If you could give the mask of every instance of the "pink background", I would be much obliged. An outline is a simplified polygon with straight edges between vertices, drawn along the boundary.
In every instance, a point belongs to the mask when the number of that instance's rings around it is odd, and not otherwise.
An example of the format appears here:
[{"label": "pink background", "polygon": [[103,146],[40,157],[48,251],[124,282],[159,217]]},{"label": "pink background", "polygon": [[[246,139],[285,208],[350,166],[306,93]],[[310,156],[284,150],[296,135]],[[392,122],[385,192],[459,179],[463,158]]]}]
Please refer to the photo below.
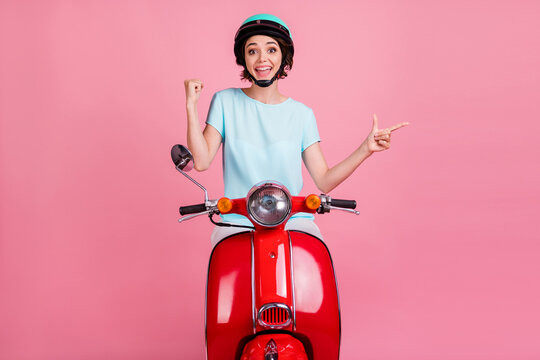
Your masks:
[{"label": "pink background", "polygon": [[[295,65],[288,78],[280,82],[280,90],[314,109],[328,162],[334,164],[351,152],[369,132],[373,113],[377,113],[383,127],[409,120],[411,125],[394,133],[392,149],[369,158],[332,196],[357,199],[361,217],[338,213],[317,219],[334,259],[339,284],[342,313],[342,359],[540,359],[540,256],[538,146],[540,85],[539,2],[533,1],[351,1],[336,3],[312,0],[259,2],[87,1],[2,1],[0,8],[0,359],[204,359],[204,294],[211,225],[205,217],[178,225],[177,206],[201,202],[202,193],[174,170],[168,154],[172,144],[185,142],[184,79],[198,77],[206,84],[198,108],[203,122],[213,92],[241,85],[232,52],[233,35],[241,22],[253,13],[270,12],[282,17],[291,28],[296,45]],[[217,158],[209,171],[194,174],[214,198],[222,195],[221,158]],[[306,172],[304,194],[317,191]]]}]

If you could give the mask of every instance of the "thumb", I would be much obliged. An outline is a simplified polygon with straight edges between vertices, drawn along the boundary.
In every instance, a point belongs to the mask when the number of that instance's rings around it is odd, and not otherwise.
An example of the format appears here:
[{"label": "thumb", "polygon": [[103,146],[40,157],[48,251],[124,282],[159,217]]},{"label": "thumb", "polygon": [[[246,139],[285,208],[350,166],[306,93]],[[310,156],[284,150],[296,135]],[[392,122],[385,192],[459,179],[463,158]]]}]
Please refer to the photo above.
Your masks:
[{"label": "thumb", "polygon": [[373,114],[373,119],[372,132],[374,132],[378,131],[378,119],[376,115],[377,114]]}]

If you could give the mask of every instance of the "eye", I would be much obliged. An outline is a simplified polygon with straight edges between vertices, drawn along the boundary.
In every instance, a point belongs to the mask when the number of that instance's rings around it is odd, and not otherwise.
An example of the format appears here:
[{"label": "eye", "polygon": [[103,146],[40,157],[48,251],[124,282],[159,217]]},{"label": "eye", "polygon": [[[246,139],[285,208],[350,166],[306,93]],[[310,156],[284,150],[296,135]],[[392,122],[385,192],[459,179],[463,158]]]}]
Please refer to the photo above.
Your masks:
[{"label": "eye", "polygon": [[249,49],[248,52],[249,55],[252,55],[256,53],[256,50],[252,49]]},{"label": "eye", "polygon": [[268,50],[269,53],[273,53],[277,52],[277,49],[273,47]]}]

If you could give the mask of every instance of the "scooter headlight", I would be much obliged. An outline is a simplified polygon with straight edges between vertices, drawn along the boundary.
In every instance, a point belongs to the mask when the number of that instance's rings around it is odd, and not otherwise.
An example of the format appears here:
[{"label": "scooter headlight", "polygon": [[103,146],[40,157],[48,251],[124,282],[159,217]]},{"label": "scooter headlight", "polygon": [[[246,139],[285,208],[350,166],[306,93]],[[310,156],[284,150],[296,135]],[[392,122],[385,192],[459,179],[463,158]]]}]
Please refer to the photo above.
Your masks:
[{"label": "scooter headlight", "polygon": [[247,209],[250,216],[257,224],[265,226],[276,226],[284,222],[287,218],[291,211],[291,197],[286,187],[276,182],[264,182],[254,186],[250,191],[247,198]]}]

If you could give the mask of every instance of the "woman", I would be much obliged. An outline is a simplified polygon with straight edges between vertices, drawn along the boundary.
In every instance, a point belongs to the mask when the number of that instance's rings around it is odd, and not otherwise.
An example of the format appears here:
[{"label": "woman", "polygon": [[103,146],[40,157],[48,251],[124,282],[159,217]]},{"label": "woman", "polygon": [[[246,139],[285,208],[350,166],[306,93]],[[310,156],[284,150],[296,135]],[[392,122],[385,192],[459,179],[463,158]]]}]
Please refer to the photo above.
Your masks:
[{"label": "woman", "polygon": [[[225,196],[232,198],[244,197],[252,186],[263,180],[275,180],[284,184],[293,195],[298,195],[302,187],[301,166],[302,160],[319,190],[328,193],[352,174],[357,167],[374,152],[382,151],[390,148],[391,132],[409,124],[403,123],[379,131],[377,118],[374,114],[372,130],[358,148],[339,164],[329,168],[319,145],[320,140],[314,115],[310,108],[280,93],[278,87],[279,79],[285,78],[293,63],[294,45],[287,25],[280,19],[272,15],[260,14],[246,19],[236,34],[234,50],[237,64],[243,66],[242,78],[251,81],[251,87],[242,89],[232,88],[217,92],[213,97],[204,131],[200,128],[197,110],[197,103],[204,85],[199,79],[185,80],[187,118],[188,122],[187,136],[188,146],[194,156],[194,168],[200,172],[209,168],[222,142],[225,191]],[[286,225],[286,229],[300,229],[321,237],[312,215],[300,213],[292,217]],[[214,245],[222,238],[238,230],[234,228],[215,227],[211,240]],[[224,221],[247,225],[252,225],[244,216],[230,214],[222,217]]]}]

